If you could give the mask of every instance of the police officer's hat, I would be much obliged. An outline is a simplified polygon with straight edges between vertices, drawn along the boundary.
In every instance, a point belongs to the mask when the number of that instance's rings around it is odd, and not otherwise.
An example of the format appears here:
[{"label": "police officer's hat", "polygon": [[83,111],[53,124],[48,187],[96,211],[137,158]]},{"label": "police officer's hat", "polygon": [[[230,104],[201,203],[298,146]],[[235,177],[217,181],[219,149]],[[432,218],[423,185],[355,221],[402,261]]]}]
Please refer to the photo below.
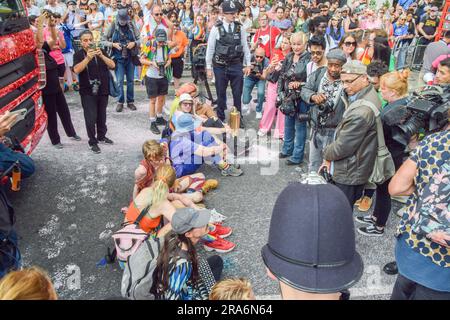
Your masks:
[{"label": "police officer's hat", "polygon": [[222,9],[223,13],[235,13],[238,11],[238,7],[234,1],[232,0],[227,0],[222,3]]}]

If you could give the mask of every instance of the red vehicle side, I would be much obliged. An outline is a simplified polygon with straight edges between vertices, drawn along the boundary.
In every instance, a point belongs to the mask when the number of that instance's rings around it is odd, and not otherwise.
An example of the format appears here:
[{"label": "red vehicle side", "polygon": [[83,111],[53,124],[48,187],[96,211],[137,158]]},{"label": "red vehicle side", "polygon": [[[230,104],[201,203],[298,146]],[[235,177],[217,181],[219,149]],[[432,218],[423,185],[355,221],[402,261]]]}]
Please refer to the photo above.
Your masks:
[{"label": "red vehicle side", "polygon": [[20,142],[26,153],[30,155],[39,143],[46,129],[47,123],[47,117],[42,100],[41,90],[45,85],[45,64],[43,54],[36,47],[33,32],[29,24],[25,8],[21,0],[2,0],[0,4],[0,114],[25,108],[28,110],[25,119],[15,124],[7,136]]}]

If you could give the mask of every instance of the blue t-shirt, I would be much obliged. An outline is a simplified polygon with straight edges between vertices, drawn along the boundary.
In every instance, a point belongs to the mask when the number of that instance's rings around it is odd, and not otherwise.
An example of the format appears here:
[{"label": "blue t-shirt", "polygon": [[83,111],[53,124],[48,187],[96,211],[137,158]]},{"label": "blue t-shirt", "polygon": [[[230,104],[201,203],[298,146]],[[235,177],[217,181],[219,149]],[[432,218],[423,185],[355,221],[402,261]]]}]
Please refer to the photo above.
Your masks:
[{"label": "blue t-shirt", "polygon": [[394,23],[393,26],[393,35],[397,37],[398,36],[403,36],[408,34],[408,26],[406,25],[400,26],[396,24],[398,23]]}]

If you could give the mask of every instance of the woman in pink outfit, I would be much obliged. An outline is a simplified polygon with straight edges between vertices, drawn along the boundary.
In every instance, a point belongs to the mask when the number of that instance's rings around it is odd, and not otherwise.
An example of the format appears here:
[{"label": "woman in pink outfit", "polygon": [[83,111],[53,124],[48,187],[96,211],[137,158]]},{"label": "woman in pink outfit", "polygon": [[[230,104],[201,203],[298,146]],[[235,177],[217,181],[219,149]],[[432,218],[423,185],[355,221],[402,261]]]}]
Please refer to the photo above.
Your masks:
[{"label": "woman in pink outfit", "polygon": [[268,83],[266,91],[266,104],[263,110],[263,116],[260,122],[258,134],[259,136],[263,136],[267,134],[267,132],[271,130],[273,122],[276,119],[274,138],[283,139],[284,133],[284,115],[278,111],[275,105],[277,94],[277,83],[282,62],[287,54],[290,52],[291,48],[290,42],[288,37],[283,37],[281,45],[281,49],[276,50],[271,60],[269,68],[273,69],[268,77]]}]

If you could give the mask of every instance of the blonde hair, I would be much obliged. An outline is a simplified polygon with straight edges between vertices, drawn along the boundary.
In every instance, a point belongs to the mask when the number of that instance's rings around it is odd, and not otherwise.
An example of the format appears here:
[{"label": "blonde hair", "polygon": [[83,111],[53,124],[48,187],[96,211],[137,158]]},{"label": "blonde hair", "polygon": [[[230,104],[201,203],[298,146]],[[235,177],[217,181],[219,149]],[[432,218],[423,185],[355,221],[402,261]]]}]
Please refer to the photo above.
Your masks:
[{"label": "blonde hair", "polygon": [[247,279],[241,278],[236,278],[234,279],[229,279],[223,280],[219,282],[214,285],[209,296],[209,300],[252,300],[252,290],[251,283]]},{"label": "blonde hair", "polygon": [[162,165],[156,170],[154,182],[152,184],[152,207],[156,206],[166,199],[170,188],[174,185],[176,178],[176,173],[174,169],[171,165],[165,164]]},{"label": "blonde hair", "polygon": [[7,274],[4,278],[0,280],[0,300],[57,300],[57,295],[51,280],[45,271],[37,267],[33,267],[17,271],[13,271]]},{"label": "blonde hair", "polygon": [[401,71],[395,71],[385,74],[380,77],[380,85],[384,86],[393,91],[399,96],[405,96],[408,92],[408,80],[410,72],[409,69],[405,69]]},{"label": "blonde hair", "polygon": [[306,44],[306,43],[308,39],[307,35],[303,32],[299,31],[301,32],[296,32],[291,35],[290,40],[291,44],[294,40],[295,39],[300,39],[302,43],[302,44]]},{"label": "blonde hair", "polygon": [[142,152],[144,156],[145,159],[149,161],[154,160],[159,160],[163,158],[164,156],[164,148],[155,140],[148,140],[146,141],[145,141],[142,147]]}]

